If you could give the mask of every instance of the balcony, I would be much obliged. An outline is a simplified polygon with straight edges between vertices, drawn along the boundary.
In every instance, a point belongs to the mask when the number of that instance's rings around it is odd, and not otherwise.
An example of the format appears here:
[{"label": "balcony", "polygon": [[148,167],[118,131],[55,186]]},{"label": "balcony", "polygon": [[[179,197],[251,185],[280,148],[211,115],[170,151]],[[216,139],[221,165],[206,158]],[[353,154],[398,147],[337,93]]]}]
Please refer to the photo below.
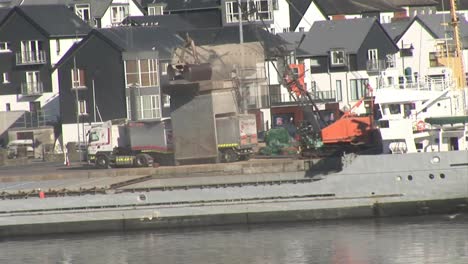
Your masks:
[{"label": "balcony", "polygon": [[45,64],[46,62],[46,55],[45,51],[32,51],[28,52],[20,52],[16,53],[16,64],[19,65],[28,65]]},{"label": "balcony", "polygon": [[[299,104],[291,95],[287,94],[271,94],[270,97],[271,106],[290,105],[295,105]],[[315,92],[310,92],[311,97],[313,101],[317,103],[324,102],[335,102],[336,100],[336,91],[317,91]],[[305,99],[304,103],[306,104],[308,103],[307,99]]]},{"label": "balcony", "polygon": [[374,73],[378,73],[386,69],[386,64],[384,60],[368,60],[366,64],[366,68],[367,72]]},{"label": "balcony", "polygon": [[43,94],[43,83],[41,82],[27,82],[25,83],[21,83],[21,95],[24,96],[39,96]]}]

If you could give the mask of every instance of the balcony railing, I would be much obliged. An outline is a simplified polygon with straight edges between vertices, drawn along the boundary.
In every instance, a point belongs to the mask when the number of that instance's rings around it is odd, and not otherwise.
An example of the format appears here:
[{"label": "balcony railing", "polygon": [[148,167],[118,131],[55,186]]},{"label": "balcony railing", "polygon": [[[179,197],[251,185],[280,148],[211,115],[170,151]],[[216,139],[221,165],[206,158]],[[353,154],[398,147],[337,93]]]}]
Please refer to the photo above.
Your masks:
[{"label": "balcony railing", "polygon": [[386,66],[386,62],[383,60],[368,60],[366,64],[366,68],[368,72],[379,72],[385,70],[387,65]]},{"label": "balcony railing", "polygon": [[414,90],[437,91],[442,91],[454,87],[455,83],[453,79],[441,77],[440,78],[434,77],[425,77],[424,79],[416,81],[409,81],[405,78],[400,78],[404,81],[399,83],[390,85],[384,85],[379,88],[381,89],[410,89]]},{"label": "balcony railing", "polygon": [[20,52],[16,53],[16,64],[19,65],[26,65],[41,64],[45,64],[46,62],[46,55],[45,51],[31,51],[29,52]]},{"label": "balcony railing", "polygon": [[28,82],[24,83],[21,83],[21,94],[24,96],[38,96],[43,94],[43,83],[41,82]]}]

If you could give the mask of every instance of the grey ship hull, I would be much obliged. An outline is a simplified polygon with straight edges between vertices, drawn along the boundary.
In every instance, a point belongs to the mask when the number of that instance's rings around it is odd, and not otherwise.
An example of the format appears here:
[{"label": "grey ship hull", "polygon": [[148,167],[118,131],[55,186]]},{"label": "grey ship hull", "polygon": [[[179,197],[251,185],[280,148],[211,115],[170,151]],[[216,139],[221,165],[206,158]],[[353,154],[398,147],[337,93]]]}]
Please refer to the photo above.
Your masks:
[{"label": "grey ship hull", "polygon": [[261,183],[243,186],[224,186],[167,190],[155,190],[144,192],[128,192],[41,199],[36,198],[0,201],[0,236],[45,234],[71,232],[131,230],[157,228],[212,225],[231,224],[246,224],[288,221],[301,221],[323,219],[332,219],[449,213],[464,211],[468,203],[468,151],[421,153],[394,155],[347,156],[343,159],[343,167],[341,171],[314,175],[312,181],[291,181],[273,184]]}]

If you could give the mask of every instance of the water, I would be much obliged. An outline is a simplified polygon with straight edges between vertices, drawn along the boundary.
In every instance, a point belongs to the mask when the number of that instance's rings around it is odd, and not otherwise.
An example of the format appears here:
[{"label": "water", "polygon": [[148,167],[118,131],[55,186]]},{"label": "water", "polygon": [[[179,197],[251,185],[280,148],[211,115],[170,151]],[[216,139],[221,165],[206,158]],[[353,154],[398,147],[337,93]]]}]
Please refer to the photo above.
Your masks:
[{"label": "water", "polygon": [[242,263],[256,264],[295,263],[330,263],[355,264],[370,263],[387,264],[400,263],[404,264],[417,263],[468,263],[468,215],[444,215],[442,216],[358,220],[328,221],[266,225],[213,227],[209,228],[159,230],[119,233],[102,233],[7,239],[0,241],[0,263],[180,263],[192,263],[196,264],[219,263],[227,264]]}]

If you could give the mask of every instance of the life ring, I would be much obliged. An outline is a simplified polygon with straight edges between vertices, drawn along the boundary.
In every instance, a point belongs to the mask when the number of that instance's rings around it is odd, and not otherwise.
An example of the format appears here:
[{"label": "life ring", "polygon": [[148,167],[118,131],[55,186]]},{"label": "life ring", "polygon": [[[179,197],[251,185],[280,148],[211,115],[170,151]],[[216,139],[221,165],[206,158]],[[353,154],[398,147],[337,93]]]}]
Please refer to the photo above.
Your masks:
[{"label": "life ring", "polygon": [[418,121],[416,125],[417,131],[421,131],[425,130],[425,122],[421,120],[419,121]]}]

